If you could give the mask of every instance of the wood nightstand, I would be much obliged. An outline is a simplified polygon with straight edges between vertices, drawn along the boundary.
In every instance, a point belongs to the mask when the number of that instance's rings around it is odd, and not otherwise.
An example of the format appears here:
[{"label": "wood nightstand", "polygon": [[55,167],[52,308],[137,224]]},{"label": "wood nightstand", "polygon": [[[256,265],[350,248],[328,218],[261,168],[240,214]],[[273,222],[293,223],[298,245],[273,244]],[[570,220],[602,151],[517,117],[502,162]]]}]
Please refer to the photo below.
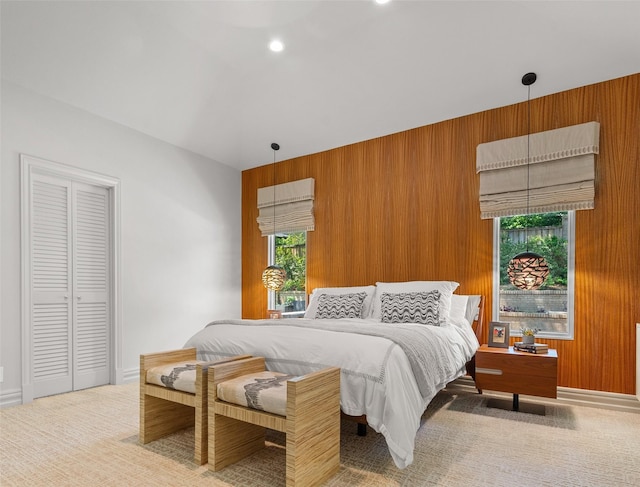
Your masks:
[{"label": "wood nightstand", "polygon": [[[505,348],[497,348],[489,347],[485,344],[480,347],[476,354],[476,385],[479,390],[484,389],[505,392],[513,394],[512,409],[516,411],[530,412],[544,415],[544,407],[537,405],[528,405],[521,407],[519,400],[519,394],[557,398],[557,351],[551,348],[547,354],[537,354],[514,351],[513,347]],[[491,407],[505,408],[503,402],[491,399],[487,405]]]}]

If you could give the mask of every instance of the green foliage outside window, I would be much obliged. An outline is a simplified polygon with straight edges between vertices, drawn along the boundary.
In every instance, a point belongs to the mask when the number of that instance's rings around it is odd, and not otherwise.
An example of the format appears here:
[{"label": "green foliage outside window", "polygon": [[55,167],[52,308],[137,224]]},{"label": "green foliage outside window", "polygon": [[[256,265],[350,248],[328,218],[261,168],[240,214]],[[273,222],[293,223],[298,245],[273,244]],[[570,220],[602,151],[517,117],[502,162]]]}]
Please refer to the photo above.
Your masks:
[{"label": "green foliage outside window", "polygon": [[516,229],[538,227],[561,227],[563,224],[563,212],[553,212],[549,213],[525,215],[521,215],[510,217],[502,217],[500,220],[501,229]]},{"label": "green foliage outside window", "polygon": [[[544,257],[550,269],[550,273],[545,284],[539,289],[559,289],[566,288],[568,272],[567,265],[567,240],[556,236],[541,237],[532,235],[528,239],[528,247],[526,242],[515,242],[510,239],[506,232],[502,231],[500,246],[500,285],[510,285],[507,273],[508,263],[513,256],[526,251],[534,252]],[[500,218],[501,230],[546,227],[561,227],[563,223],[563,212],[529,215],[523,215],[511,217]]]},{"label": "green foliage outside window", "polygon": [[287,279],[282,291],[305,291],[306,271],[306,232],[294,233],[284,236],[276,236],[276,263],[284,268],[287,274]]}]

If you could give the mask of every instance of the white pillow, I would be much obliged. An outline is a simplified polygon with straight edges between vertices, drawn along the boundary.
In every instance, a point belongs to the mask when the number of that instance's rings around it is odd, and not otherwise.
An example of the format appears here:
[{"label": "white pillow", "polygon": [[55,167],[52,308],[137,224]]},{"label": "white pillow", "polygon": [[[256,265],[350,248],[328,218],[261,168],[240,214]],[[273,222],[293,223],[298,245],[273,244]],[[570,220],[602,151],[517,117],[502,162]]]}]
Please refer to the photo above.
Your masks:
[{"label": "white pillow", "polygon": [[481,295],[469,295],[468,300],[466,314],[465,314],[468,321],[472,324],[477,319],[479,311],[479,307],[481,299]]},{"label": "white pillow", "polygon": [[469,296],[463,295],[452,294],[451,299],[451,307],[449,316],[452,323],[457,324],[466,319],[467,307]]},{"label": "white pillow", "polygon": [[381,297],[383,293],[398,293],[427,292],[435,290],[440,291],[440,302],[439,313],[441,321],[448,321],[451,307],[451,297],[454,291],[459,287],[459,283],[451,281],[408,281],[404,282],[389,283],[379,282],[376,283],[376,293],[373,300],[371,318],[381,321],[382,316],[381,307]]},{"label": "white pillow", "polygon": [[367,318],[370,314],[371,305],[375,290],[375,286],[371,285],[369,286],[345,287],[321,288],[316,288],[312,293],[309,300],[309,304],[305,312],[304,317],[307,318],[315,319],[316,317],[319,296],[322,294],[337,295],[356,294],[364,291],[367,295],[363,302],[362,311],[362,318]]}]

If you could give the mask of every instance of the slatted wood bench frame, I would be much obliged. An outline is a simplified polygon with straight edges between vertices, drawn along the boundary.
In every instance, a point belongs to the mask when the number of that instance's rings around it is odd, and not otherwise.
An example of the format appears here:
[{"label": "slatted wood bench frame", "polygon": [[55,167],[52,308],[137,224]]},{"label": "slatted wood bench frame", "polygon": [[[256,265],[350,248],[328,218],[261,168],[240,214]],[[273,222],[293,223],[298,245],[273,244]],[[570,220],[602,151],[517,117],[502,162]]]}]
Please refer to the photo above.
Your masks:
[{"label": "slatted wood bench frame", "polygon": [[196,348],[188,348],[140,355],[140,410],[139,443],[146,444],[191,426],[195,429],[194,462],[199,465],[206,463],[208,456],[208,433],[207,370],[212,365],[250,357],[250,355],[243,355],[196,365],[195,394],[172,389],[146,382],[147,371],[154,367],[196,360]]},{"label": "slatted wood bench frame", "polygon": [[209,464],[209,470],[217,471],[265,447],[265,432],[267,428],[286,433],[286,487],[301,486],[315,486],[324,482],[338,471],[340,462],[340,369],[333,367],[287,380],[287,394],[286,417],[222,401],[217,397],[217,385],[222,382],[245,375],[266,371],[264,358],[255,357],[214,366],[209,369]]}]

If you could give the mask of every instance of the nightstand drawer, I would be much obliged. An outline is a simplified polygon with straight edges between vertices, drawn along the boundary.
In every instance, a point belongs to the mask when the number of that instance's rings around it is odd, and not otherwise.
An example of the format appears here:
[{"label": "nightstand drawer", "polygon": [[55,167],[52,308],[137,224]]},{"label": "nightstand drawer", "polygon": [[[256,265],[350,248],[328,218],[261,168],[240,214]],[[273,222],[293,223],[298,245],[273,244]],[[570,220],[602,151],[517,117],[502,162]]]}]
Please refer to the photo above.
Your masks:
[{"label": "nightstand drawer", "polygon": [[555,350],[550,350],[548,354],[533,354],[522,352],[515,352],[511,349],[492,349],[483,345],[476,354],[476,384],[479,389],[493,390],[517,394],[521,394],[557,398],[557,354]]}]

